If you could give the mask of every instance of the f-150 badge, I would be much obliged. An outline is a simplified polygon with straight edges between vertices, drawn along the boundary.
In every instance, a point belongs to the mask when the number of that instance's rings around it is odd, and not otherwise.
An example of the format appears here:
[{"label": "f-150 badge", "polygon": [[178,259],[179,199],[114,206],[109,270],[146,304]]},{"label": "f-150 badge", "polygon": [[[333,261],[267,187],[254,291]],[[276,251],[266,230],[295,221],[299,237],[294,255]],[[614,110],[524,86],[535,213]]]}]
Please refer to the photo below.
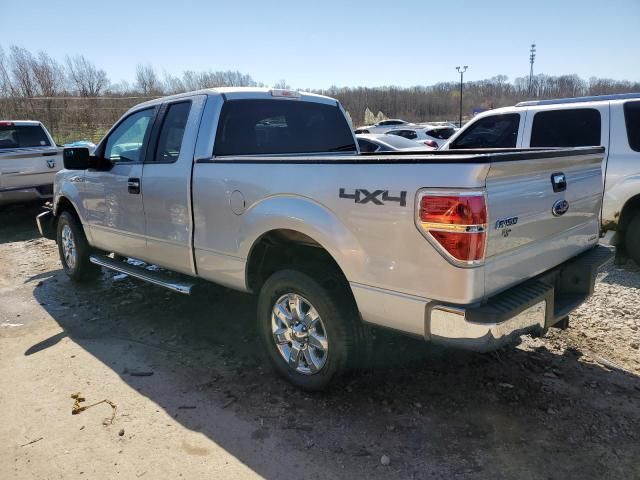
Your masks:
[{"label": "f-150 badge", "polygon": [[398,196],[390,195],[388,190],[378,190],[370,191],[366,189],[355,189],[353,193],[346,193],[346,188],[339,188],[339,198],[353,200],[359,204],[373,203],[375,205],[383,205],[387,202],[397,202],[402,207],[406,206],[407,191],[400,191]]},{"label": "f-150 badge", "polygon": [[517,216],[513,216],[511,217],[501,218],[496,221],[495,224],[495,229],[498,230],[502,228],[513,226],[517,224],[518,222],[518,218]]}]

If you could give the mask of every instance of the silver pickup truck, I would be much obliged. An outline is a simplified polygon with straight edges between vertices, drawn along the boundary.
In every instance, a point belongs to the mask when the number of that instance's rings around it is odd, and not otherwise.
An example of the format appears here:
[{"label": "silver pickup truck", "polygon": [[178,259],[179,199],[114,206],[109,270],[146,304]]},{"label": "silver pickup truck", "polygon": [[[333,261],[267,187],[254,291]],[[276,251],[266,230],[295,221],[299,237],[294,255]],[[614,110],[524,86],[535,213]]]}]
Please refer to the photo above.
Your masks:
[{"label": "silver pickup truck", "polygon": [[[484,351],[496,349],[526,333],[540,334],[552,326],[566,326],[568,314],[593,292],[597,268],[612,258],[609,250],[597,246],[602,195],[602,148],[410,152],[361,154],[340,104],[332,98],[283,90],[224,88],[189,93],[146,102],[129,110],[98,145],[94,155],[82,148],[64,149],[65,169],[56,176],[53,210],[37,218],[42,235],[57,240],[63,269],[78,282],[98,275],[101,266],[186,294],[193,292],[195,277],[259,295],[257,317],[259,330],[269,357],[278,371],[298,387],[318,390],[369,353],[368,324],[386,327],[436,343]],[[164,274],[123,261],[126,256],[169,270]]]},{"label": "silver pickup truck", "polygon": [[62,149],[58,148],[46,128],[39,121],[13,121],[1,120],[0,125],[0,206],[42,199],[52,198],[54,176],[62,167]]}]

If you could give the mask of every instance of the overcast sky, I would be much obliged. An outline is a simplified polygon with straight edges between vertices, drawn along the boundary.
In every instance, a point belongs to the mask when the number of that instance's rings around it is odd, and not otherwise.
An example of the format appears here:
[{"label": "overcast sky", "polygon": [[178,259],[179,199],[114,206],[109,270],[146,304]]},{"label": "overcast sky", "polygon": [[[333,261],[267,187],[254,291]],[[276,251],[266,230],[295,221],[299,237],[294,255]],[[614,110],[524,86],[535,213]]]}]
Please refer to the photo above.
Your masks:
[{"label": "overcast sky", "polygon": [[66,55],[83,54],[107,72],[112,82],[133,80],[137,63],[152,63],[161,74],[164,70],[179,76],[184,70],[239,70],[268,85],[284,78],[294,88],[325,88],[329,86],[425,85],[441,81],[457,81],[456,65],[469,65],[465,79],[477,80],[504,73],[511,80],[529,73],[528,52],[531,42],[537,43],[536,72],[554,75],[576,73],[587,80],[591,76],[640,81],[640,0],[593,1],[503,0],[466,1],[370,0],[358,2],[326,0],[315,2],[273,0],[228,2],[176,0],[111,0],[93,3],[86,0],[3,0],[0,45],[6,50],[11,43],[36,51],[42,50],[62,61]]}]

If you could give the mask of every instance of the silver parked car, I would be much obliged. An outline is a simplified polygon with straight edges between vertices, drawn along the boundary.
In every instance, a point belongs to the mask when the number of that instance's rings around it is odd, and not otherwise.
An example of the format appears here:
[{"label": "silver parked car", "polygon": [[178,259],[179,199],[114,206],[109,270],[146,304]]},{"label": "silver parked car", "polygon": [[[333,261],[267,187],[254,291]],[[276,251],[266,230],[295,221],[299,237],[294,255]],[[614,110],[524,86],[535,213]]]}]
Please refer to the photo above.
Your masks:
[{"label": "silver parked car", "polygon": [[434,150],[434,148],[419,144],[412,140],[407,139],[403,137],[395,135],[377,134],[357,134],[356,136],[360,152],[367,153],[397,151],[421,151],[419,150],[425,151]]}]

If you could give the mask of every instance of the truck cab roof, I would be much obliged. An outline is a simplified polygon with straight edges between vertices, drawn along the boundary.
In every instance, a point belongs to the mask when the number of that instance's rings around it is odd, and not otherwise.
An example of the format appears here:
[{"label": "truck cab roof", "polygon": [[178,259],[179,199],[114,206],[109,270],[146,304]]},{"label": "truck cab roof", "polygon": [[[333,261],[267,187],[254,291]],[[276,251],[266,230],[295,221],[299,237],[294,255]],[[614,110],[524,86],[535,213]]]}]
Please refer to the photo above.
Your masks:
[{"label": "truck cab roof", "polygon": [[287,99],[296,99],[304,101],[321,103],[333,105],[337,105],[336,99],[321,95],[293,90],[256,87],[216,87],[187,92],[162,97],[139,104],[131,108],[130,111],[167,102],[197,95],[222,96],[227,100],[260,99],[278,98]]}]

